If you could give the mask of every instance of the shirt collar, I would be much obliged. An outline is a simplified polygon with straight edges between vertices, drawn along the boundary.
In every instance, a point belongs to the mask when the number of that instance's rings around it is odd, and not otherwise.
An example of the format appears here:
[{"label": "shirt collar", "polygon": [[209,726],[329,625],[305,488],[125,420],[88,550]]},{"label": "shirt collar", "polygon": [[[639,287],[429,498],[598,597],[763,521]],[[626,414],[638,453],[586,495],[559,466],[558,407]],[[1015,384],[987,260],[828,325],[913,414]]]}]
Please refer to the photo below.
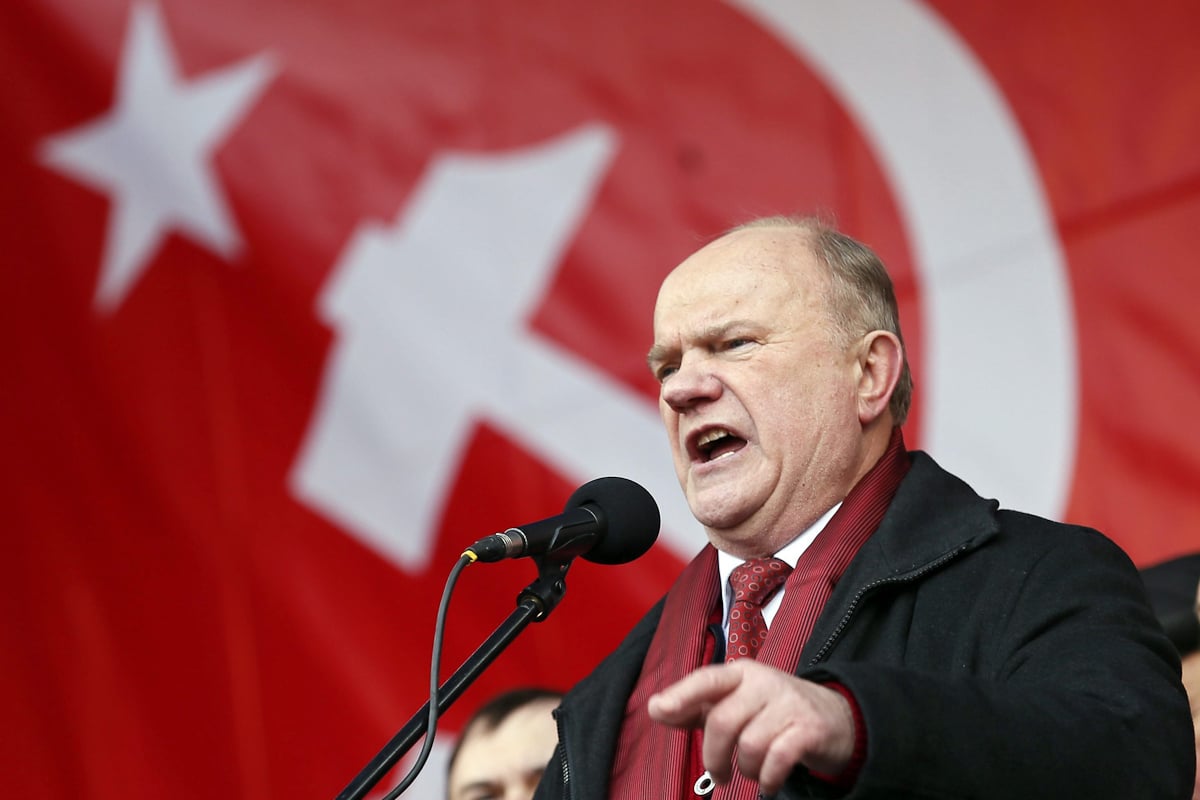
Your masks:
[{"label": "shirt collar", "polygon": [[[843,503],[839,502],[833,506],[804,531],[773,555],[794,569],[800,557],[827,525]],[[737,566],[745,562],[742,558],[718,550],[718,570],[722,588],[723,619],[727,621],[732,600],[732,589],[729,582],[730,575]]]}]

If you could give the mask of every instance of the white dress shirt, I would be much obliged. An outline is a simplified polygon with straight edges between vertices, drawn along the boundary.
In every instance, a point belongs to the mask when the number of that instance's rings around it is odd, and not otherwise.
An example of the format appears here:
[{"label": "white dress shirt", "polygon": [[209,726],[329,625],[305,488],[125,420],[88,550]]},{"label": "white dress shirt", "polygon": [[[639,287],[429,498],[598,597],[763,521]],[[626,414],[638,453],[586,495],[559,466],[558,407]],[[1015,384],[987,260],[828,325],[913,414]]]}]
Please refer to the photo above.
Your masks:
[{"label": "white dress shirt", "polygon": [[[794,569],[800,557],[825,527],[842,504],[839,502],[818,519],[807,529],[773,555],[785,562]],[[722,626],[726,641],[728,638],[729,618],[733,597],[733,591],[729,579],[732,571],[744,561],[733,555],[718,551],[718,563],[719,575],[723,589],[722,593],[723,607]],[[763,617],[768,629],[781,604],[785,591],[785,587],[780,587],[771,597],[763,608]]]}]

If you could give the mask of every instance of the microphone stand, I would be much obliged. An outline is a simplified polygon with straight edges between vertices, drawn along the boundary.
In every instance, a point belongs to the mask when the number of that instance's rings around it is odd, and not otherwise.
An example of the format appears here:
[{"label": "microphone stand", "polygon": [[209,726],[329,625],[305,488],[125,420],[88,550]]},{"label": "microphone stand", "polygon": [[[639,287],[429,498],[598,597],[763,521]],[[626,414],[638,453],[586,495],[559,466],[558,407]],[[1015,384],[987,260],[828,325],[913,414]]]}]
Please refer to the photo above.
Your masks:
[{"label": "microphone stand", "polygon": [[[439,717],[462,693],[531,622],[544,620],[563,598],[566,589],[565,576],[573,560],[573,556],[564,560],[549,558],[542,555],[532,557],[539,567],[539,576],[517,596],[517,607],[493,633],[439,688],[437,702]],[[429,709],[428,701],[337,796],[336,800],[361,800],[406,753],[426,731]]]}]

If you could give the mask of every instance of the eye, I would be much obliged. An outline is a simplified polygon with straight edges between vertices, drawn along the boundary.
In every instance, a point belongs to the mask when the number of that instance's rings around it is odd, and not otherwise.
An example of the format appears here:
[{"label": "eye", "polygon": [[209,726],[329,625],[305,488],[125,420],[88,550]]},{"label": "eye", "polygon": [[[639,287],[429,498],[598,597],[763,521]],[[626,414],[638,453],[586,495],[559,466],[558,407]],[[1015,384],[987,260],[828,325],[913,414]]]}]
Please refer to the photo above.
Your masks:
[{"label": "eye", "polygon": [[665,364],[658,367],[654,370],[654,376],[660,384],[664,382],[675,373],[678,369],[677,365],[673,364]]},{"label": "eye", "polygon": [[501,800],[502,794],[497,788],[491,787],[481,787],[470,792],[464,796],[463,800]]},{"label": "eye", "polygon": [[739,337],[730,339],[723,341],[723,349],[728,350],[734,350],[754,344],[754,340],[749,338]]}]

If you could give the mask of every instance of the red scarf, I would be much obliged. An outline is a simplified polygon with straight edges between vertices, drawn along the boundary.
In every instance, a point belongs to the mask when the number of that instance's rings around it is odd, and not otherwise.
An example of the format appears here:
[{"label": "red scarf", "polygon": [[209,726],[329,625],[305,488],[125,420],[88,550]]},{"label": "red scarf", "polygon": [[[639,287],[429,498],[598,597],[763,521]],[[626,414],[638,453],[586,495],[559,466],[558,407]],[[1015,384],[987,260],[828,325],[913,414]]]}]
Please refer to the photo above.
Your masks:
[{"label": "red scarf", "polygon": [[[648,699],[710,661],[714,643],[707,632],[711,620],[718,617],[721,604],[716,550],[709,544],[687,565],[666,596],[663,613],[643,663],[643,669],[627,703],[613,768],[610,796],[622,800],[662,800],[695,797],[692,787],[703,771],[700,759],[702,731],[671,728],[651,721],[646,710]],[[796,673],[799,656],[832,589],[862,545],[876,529],[910,463],[899,429],[894,430],[886,453],[849,493],[839,510],[803,554],[785,585],[783,601],[757,659],[790,674]],[[758,785],[744,778],[735,768],[733,780],[710,795],[713,800],[756,800]]]}]

